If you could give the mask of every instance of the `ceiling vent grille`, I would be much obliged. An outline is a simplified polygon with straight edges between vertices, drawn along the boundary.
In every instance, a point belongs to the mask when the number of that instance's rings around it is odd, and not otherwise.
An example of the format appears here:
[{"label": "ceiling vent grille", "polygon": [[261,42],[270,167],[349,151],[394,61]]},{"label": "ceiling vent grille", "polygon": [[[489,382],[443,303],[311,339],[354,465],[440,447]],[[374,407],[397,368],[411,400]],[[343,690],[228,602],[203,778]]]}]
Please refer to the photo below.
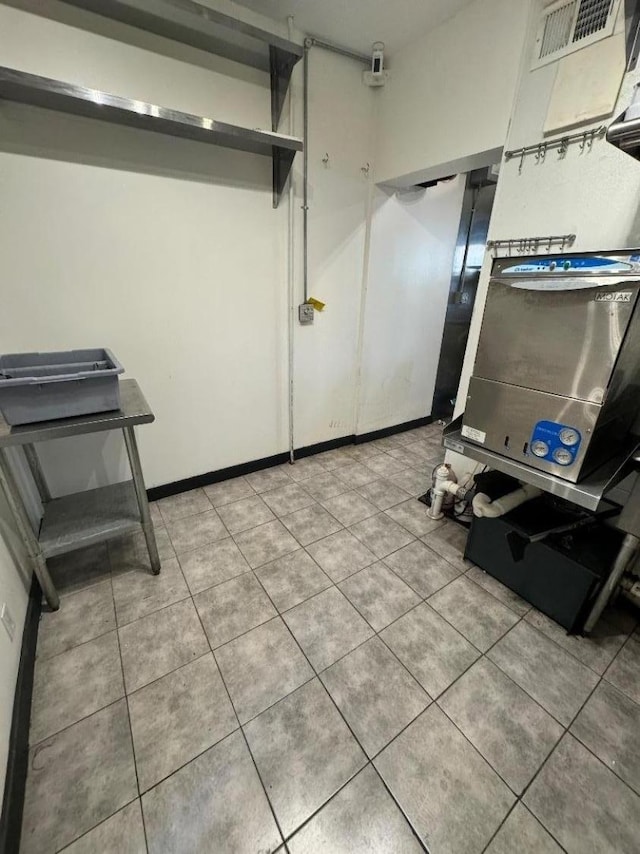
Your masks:
[{"label": "ceiling vent grille", "polygon": [[561,58],[573,52],[609,36],[613,33],[617,13],[621,0],[556,0],[544,10],[539,27],[532,68],[536,68]]}]

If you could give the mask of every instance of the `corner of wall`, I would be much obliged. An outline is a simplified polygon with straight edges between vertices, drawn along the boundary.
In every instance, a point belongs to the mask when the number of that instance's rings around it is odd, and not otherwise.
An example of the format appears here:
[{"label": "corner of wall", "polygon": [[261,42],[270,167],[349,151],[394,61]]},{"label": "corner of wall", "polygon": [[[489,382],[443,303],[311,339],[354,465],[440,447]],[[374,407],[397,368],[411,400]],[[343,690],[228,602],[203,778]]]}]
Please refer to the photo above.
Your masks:
[{"label": "corner of wall", "polygon": [[0,608],[5,602],[16,624],[14,636],[11,640],[4,627],[0,625],[0,791],[4,790],[13,708],[13,703],[20,660],[23,632],[29,596],[30,579],[24,568],[27,564],[23,554],[21,545],[13,528],[8,508],[2,495],[0,499]]}]

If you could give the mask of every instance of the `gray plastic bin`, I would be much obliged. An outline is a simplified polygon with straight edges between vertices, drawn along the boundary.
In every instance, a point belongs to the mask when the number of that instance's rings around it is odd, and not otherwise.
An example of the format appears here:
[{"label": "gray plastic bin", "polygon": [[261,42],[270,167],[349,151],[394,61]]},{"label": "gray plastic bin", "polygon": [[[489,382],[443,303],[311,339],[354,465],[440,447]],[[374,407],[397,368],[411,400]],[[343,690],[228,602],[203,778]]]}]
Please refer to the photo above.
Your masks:
[{"label": "gray plastic bin", "polygon": [[118,377],[125,370],[108,349],[88,349],[47,353],[31,353],[0,356],[0,409],[7,423],[11,425],[17,425],[90,414],[99,412],[120,409],[120,401]]}]

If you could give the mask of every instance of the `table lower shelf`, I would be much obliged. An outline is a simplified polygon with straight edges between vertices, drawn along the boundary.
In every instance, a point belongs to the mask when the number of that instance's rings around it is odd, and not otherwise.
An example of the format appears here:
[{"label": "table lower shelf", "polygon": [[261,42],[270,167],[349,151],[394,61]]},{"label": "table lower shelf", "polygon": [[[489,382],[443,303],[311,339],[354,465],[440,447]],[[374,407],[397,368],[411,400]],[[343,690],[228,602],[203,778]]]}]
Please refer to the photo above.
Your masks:
[{"label": "table lower shelf", "polygon": [[116,537],[140,530],[140,515],[133,480],[115,484],[54,499],[45,505],[40,529],[39,540],[43,554],[47,558],[63,554]]}]

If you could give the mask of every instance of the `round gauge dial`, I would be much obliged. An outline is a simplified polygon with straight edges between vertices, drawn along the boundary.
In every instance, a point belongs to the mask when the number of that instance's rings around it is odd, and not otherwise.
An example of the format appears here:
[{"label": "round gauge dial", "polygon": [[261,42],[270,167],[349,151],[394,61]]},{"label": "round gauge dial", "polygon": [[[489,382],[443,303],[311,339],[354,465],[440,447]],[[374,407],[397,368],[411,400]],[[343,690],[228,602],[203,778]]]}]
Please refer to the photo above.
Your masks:
[{"label": "round gauge dial", "polygon": [[530,449],[533,454],[538,457],[546,457],[549,451],[549,447],[547,443],[541,440],[536,440],[531,443]]},{"label": "round gauge dial", "polygon": [[571,453],[564,448],[558,448],[553,452],[553,457],[556,463],[564,466],[569,465],[573,462],[573,457]]},{"label": "round gauge dial", "polygon": [[560,440],[564,445],[571,446],[577,445],[580,439],[579,433],[575,429],[571,428],[564,428],[560,431],[559,436]]}]

